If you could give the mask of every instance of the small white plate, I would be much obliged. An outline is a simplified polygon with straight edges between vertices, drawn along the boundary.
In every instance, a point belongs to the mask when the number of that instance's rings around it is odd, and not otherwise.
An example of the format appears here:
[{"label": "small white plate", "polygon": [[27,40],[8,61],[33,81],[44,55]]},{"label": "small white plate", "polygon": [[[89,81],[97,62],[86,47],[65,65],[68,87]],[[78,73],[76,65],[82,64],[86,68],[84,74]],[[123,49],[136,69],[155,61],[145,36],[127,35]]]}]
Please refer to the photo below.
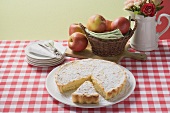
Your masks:
[{"label": "small white plate", "polygon": [[76,107],[85,108],[96,108],[112,105],[122,101],[127,98],[127,97],[131,95],[131,94],[134,90],[136,85],[136,82],[134,77],[132,73],[127,69],[121,66],[123,68],[124,68],[127,74],[127,81],[126,85],[122,91],[121,91],[119,95],[118,95],[114,98],[109,100],[109,101],[104,99],[101,95],[100,98],[99,104],[77,104],[72,102],[71,95],[74,91],[70,91],[63,94],[60,93],[57,86],[55,82],[55,78],[54,75],[58,67],[57,67],[50,72],[47,76],[46,81],[46,88],[50,95],[57,100],[65,104]]},{"label": "small white plate", "polygon": [[42,60],[38,59],[40,60],[36,59],[32,59],[31,57],[27,56],[26,56],[29,61],[36,63],[54,63],[60,61],[66,57],[64,56],[59,59],[47,60]]},{"label": "small white plate", "polygon": [[[53,58],[42,56],[40,56],[30,53],[28,50],[29,47],[35,44],[42,43],[45,41],[38,41],[36,42],[32,42],[26,46],[25,50],[25,54],[30,57],[34,59],[38,59],[45,60],[51,59]],[[61,44],[58,42],[54,42],[54,44],[55,48],[56,48],[64,55],[65,55],[66,47],[65,47]]]},{"label": "small white plate", "polygon": [[34,66],[41,67],[46,67],[55,66],[61,64],[63,61],[64,63],[65,58],[62,59],[56,62],[50,63],[41,63],[33,62],[26,58],[27,63]]}]

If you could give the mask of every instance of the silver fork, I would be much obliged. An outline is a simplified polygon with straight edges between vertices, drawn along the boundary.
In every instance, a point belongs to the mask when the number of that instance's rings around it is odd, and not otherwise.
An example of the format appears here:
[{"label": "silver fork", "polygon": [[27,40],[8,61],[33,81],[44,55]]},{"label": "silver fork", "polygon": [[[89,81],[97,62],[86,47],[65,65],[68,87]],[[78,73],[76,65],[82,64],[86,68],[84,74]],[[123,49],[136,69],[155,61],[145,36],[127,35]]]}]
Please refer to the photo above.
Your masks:
[{"label": "silver fork", "polygon": [[53,51],[55,50],[53,50],[44,44],[40,43],[37,44],[50,52],[54,52],[52,53],[56,55],[56,58],[61,58],[62,56],[62,54],[57,54],[59,53],[55,54],[57,53]]},{"label": "silver fork", "polygon": [[59,50],[57,50],[54,46],[54,41],[50,40],[49,41],[44,43],[45,46],[50,48],[54,53],[55,55],[56,53],[56,55],[61,57],[62,55]]}]

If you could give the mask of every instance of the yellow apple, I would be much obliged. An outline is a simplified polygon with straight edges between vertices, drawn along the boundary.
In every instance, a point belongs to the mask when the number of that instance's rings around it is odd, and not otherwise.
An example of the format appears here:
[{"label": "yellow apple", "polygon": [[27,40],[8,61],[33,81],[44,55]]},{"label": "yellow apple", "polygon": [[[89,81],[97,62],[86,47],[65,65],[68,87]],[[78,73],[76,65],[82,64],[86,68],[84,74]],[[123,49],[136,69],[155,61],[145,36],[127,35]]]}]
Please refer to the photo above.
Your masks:
[{"label": "yellow apple", "polygon": [[101,33],[106,31],[106,21],[104,17],[100,15],[97,14],[92,16],[88,19],[87,25],[87,29],[94,32]]}]

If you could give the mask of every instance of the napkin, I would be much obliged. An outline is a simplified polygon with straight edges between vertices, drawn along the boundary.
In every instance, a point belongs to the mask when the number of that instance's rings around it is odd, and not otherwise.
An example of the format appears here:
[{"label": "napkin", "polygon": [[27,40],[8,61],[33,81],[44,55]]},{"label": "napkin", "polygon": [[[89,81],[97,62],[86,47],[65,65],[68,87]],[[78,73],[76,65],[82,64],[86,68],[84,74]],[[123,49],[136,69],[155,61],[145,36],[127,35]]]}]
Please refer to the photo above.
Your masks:
[{"label": "napkin", "polygon": [[49,51],[46,49],[42,47],[36,43],[34,44],[32,44],[28,49],[29,52],[39,56],[48,57],[53,58],[57,57],[55,54],[50,51]]}]

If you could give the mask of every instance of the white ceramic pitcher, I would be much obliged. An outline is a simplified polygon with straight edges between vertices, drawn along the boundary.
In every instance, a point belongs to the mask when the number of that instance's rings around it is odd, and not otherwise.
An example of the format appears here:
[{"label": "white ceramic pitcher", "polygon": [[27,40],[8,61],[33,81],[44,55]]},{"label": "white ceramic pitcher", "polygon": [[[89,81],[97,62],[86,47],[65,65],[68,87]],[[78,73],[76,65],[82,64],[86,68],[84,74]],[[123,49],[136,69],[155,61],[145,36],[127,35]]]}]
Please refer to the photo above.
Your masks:
[{"label": "white ceramic pitcher", "polygon": [[[135,50],[142,51],[150,51],[154,50],[158,48],[158,45],[159,37],[167,31],[170,26],[170,15],[166,14],[162,14],[160,15],[159,16],[157,22],[156,20],[156,16],[152,17],[145,17],[141,15],[135,15],[135,19],[137,20],[137,28],[134,34],[135,35],[131,37],[130,42],[131,47],[135,49]],[[157,33],[156,30],[156,28],[157,24],[161,24],[161,20],[160,22],[161,17],[165,16],[168,20],[168,24],[165,29],[161,32]]]}]

